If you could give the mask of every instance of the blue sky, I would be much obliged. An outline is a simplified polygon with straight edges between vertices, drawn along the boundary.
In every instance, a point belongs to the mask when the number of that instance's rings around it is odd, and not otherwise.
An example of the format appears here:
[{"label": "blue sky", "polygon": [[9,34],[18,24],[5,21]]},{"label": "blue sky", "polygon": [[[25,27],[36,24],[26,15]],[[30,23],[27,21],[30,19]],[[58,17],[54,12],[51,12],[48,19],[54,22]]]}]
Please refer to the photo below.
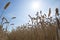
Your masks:
[{"label": "blue sky", "polygon": [[[22,24],[28,23],[29,17],[28,16],[29,13],[31,16],[34,16],[36,14],[36,12],[42,10],[42,12],[48,14],[48,9],[51,8],[53,12],[52,12],[52,15],[54,15],[54,12],[56,7],[60,9],[60,0],[0,0],[0,16],[2,13],[3,12],[3,16],[5,16],[10,22],[15,24],[15,26],[18,26]],[[39,9],[34,10],[32,7],[32,2],[35,2],[38,1],[40,5]],[[5,10],[3,8],[6,3],[10,1],[11,3],[8,8]],[[10,19],[14,16],[17,18],[13,20]],[[3,12],[3,10],[5,11]],[[1,18],[0,19],[1,20]],[[11,21],[10,20],[11,20]]]}]

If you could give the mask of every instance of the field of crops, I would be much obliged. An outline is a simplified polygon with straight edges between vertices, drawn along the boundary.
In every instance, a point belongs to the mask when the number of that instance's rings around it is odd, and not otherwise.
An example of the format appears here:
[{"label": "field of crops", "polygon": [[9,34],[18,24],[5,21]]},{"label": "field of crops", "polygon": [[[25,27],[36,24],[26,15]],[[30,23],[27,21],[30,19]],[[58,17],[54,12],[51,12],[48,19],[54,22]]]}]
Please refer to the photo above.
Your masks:
[{"label": "field of crops", "polygon": [[42,11],[38,12],[37,11],[36,17],[32,17],[29,15],[27,16],[29,16],[31,20],[29,21],[32,23],[24,24],[22,25],[17,27],[16,29],[12,29],[12,31],[10,33],[8,30],[6,34],[6,30],[5,32],[1,26],[0,27],[0,39],[5,40],[5,39],[8,40],[60,40],[59,34],[60,36],[59,32],[60,28],[60,18],[58,12],[59,11],[57,7],[55,10],[55,16],[51,17],[50,14],[51,16],[51,8],[49,8],[49,12],[48,15],[44,14],[42,16]]}]

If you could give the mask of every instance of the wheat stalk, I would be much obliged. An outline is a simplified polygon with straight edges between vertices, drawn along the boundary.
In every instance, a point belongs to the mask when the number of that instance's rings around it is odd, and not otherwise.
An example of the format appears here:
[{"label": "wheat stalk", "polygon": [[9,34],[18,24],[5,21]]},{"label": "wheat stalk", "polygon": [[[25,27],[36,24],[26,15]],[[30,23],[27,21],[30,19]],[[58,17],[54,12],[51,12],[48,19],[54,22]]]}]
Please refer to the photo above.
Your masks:
[{"label": "wheat stalk", "polygon": [[10,2],[8,2],[4,7],[5,10],[10,4]]},{"label": "wheat stalk", "polygon": [[49,8],[48,18],[51,14],[51,8]]},{"label": "wheat stalk", "polygon": [[57,7],[55,10],[56,11],[55,15],[59,16],[59,11]]}]

